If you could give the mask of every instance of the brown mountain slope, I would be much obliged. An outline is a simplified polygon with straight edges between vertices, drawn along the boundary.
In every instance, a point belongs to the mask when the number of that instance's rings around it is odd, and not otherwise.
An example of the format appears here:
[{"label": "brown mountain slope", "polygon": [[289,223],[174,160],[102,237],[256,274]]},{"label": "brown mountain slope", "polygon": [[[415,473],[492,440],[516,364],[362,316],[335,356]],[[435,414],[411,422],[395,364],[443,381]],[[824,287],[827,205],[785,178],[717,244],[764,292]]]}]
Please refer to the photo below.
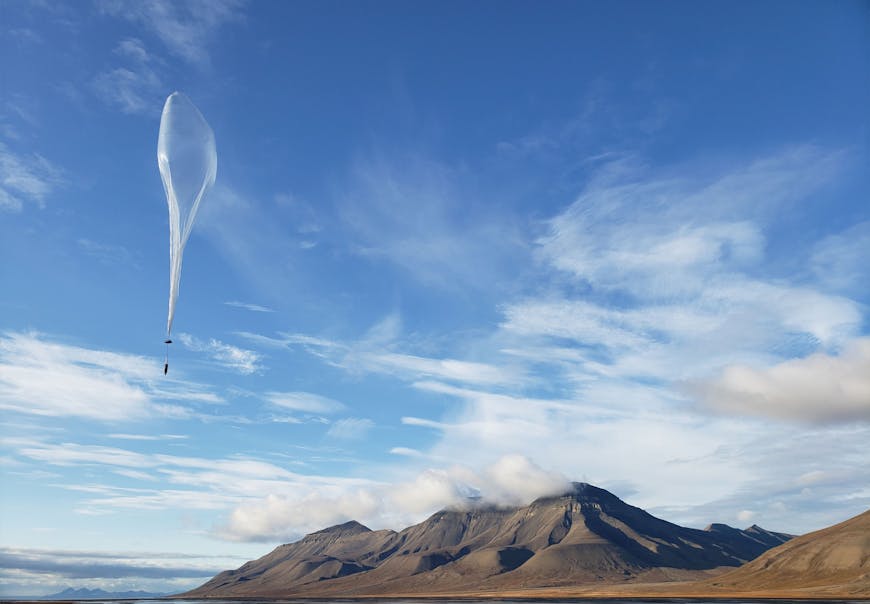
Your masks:
[{"label": "brown mountain slope", "polygon": [[278,592],[289,585],[301,585],[356,573],[372,568],[379,561],[365,554],[383,551],[385,543],[396,534],[392,531],[373,531],[355,521],[346,523],[313,533],[294,543],[282,545],[265,556],[245,564],[238,569],[222,572],[195,591],[205,593],[230,592],[237,595]]},{"label": "brown mountain slope", "polygon": [[798,537],[765,553],[753,561],[712,581],[711,585],[717,588],[744,591],[803,591],[821,595],[830,591],[858,596],[870,596],[870,510],[836,525]]},{"label": "brown mountain slope", "polygon": [[234,571],[223,572],[185,597],[239,597],[332,596],[450,593],[478,590],[560,586],[604,582],[686,579],[722,566],[739,566],[789,537],[753,527],[744,532],[724,525],[712,525],[706,530],[685,528],[657,518],[592,485],[575,483],[573,489],[561,496],[540,499],[527,506],[515,508],[482,507],[438,512],[423,522],[400,531],[372,531],[354,521],[314,533],[297,542],[276,548],[273,552]]}]

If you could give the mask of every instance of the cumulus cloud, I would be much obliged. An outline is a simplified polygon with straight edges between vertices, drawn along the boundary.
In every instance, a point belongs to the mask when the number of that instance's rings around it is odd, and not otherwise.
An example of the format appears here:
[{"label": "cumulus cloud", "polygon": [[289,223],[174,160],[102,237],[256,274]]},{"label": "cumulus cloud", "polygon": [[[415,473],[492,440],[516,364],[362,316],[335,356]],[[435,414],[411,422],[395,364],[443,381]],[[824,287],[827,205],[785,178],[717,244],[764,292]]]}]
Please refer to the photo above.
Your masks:
[{"label": "cumulus cloud", "polygon": [[409,479],[397,480],[391,484],[370,482],[362,485],[348,480],[335,479],[329,484],[311,482],[304,492],[286,490],[282,493],[271,493],[257,500],[241,504],[232,511],[227,521],[216,530],[222,538],[241,541],[273,541],[277,539],[295,539],[306,533],[349,520],[356,520],[375,528],[387,527],[397,530],[420,521],[439,509],[487,504],[525,504],[538,497],[557,493],[568,488],[568,482],[556,473],[543,470],[524,457],[513,456],[498,460],[492,465],[477,470],[457,464],[444,468],[426,468]]},{"label": "cumulus cloud", "polygon": [[737,364],[726,367],[714,378],[692,383],[687,387],[704,405],[718,412],[769,417],[814,422],[847,422],[859,420],[870,421],[870,338],[860,338],[848,344],[840,355],[817,353],[803,358],[793,359],[765,368]]},{"label": "cumulus cloud", "polygon": [[349,489],[345,492],[336,493],[334,489],[310,490],[303,498],[285,494],[270,494],[258,501],[240,505],[232,511],[226,524],[217,529],[216,534],[228,540],[241,541],[260,541],[273,542],[278,539],[295,540],[304,534],[353,519],[366,518],[375,515],[381,501],[368,489]]},{"label": "cumulus cloud", "polygon": [[564,493],[570,488],[571,482],[560,473],[542,469],[525,456],[514,454],[503,457],[487,468],[485,475],[489,483],[486,488],[487,497],[502,502],[519,503],[525,503],[539,497]]},{"label": "cumulus cloud", "polygon": [[449,465],[446,469],[428,468],[410,481],[398,483],[392,487],[388,495],[389,499],[401,512],[415,514],[428,512],[447,507],[476,505],[480,503],[502,505],[525,505],[538,498],[563,493],[570,489],[571,482],[558,472],[545,470],[523,455],[509,454],[496,459],[492,464],[476,469],[460,464]]},{"label": "cumulus cloud", "polygon": [[423,514],[454,505],[463,501],[468,489],[463,489],[463,483],[455,477],[456,468],[451,472],[440,469],[429,469],[421,473],[412,481],[396,485],[390,494],[390,499],[403,511],[413,514]]},{"label": "cumulus cloud", "polygon": [[746,523],[751,522],[754,517],[755,519],[756,513],[751,510],[741,510],[736,517],[738,521],[742,523]]}]

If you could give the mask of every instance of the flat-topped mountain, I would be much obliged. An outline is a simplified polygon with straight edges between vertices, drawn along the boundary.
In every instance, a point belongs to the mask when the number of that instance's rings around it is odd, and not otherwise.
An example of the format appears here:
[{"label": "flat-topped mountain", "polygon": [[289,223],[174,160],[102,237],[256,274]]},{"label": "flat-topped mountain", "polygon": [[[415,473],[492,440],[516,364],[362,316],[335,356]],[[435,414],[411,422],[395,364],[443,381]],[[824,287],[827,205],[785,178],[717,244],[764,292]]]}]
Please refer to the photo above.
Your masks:
[{"label": "flat-topped mountain", "polygon": [[561,586],[589,583],[690,578],[721,567],[736,567],[791,538],[787,534],[773,533],[755,526],[743,531],[717,523],[704,530],[685,528],[655,517],[641,509],[627,504],[608,491],[583,483],[575,483],[570,491],[560,496],[541,498],[524,507],[475,507],[465,510],[443,510],[424,521],[399,532],[388,530],[373,531],[354,521],[313,533],[294,543],[282,545],[263,557],[232,571],[224,571],[185,597],[247,597],[404,595]]}]

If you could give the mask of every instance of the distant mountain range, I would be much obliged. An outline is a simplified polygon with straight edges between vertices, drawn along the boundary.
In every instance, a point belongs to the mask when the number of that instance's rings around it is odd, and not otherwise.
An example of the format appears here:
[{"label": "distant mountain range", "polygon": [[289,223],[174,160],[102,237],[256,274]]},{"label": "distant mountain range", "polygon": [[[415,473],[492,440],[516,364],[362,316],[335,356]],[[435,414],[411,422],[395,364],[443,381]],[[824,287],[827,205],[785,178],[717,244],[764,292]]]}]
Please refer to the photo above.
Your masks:
[{"label": "distant mountain range", "polygon": [[76,588],[67,588],[60,592],[36,598],[30,598],[28,599],[49,600],[91,600],[114,599],[136,599],[159,598],[168,595],[141,591],[110,592],[100,589]]},{"label": "distant mountain range", "polygon": [[641,509],[627,504],[609,492],[586,483],[574,483],[572,490],[559,496],[542,498],[525,507],[476,507],[465,510],[442,510],[421,523],[397,532],[389,530],[373,531],[353,521],[316,532],[235,569],[221,573],[184,597],[349,597],[367,595],[476,594],[535,589],[701,579],[721,572],[721,567],[737,567],[790,540],[792,535],[772,532],[756,526],[743,530],[716,523],[702,530],[683,527],[655,517]]}]

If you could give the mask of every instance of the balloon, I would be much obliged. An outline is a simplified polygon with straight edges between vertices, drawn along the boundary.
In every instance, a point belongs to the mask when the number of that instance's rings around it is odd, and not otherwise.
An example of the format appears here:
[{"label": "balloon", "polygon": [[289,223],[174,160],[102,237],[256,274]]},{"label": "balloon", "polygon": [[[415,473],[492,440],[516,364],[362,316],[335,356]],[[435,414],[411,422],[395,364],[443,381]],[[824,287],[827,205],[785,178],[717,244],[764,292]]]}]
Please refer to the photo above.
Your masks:
[{"label": "balloon", "polygon": [[184,247],[189,237],[200,204],[215,181],[217,166],[217,157],[213,131],[199,111],[185,95],[174,91],[166,100],[162,113],[158,137],[157,160],[168,204],[170,233],[170,284],[167,323],[167,344],[171,342],[170,336],[179,289]]}]

